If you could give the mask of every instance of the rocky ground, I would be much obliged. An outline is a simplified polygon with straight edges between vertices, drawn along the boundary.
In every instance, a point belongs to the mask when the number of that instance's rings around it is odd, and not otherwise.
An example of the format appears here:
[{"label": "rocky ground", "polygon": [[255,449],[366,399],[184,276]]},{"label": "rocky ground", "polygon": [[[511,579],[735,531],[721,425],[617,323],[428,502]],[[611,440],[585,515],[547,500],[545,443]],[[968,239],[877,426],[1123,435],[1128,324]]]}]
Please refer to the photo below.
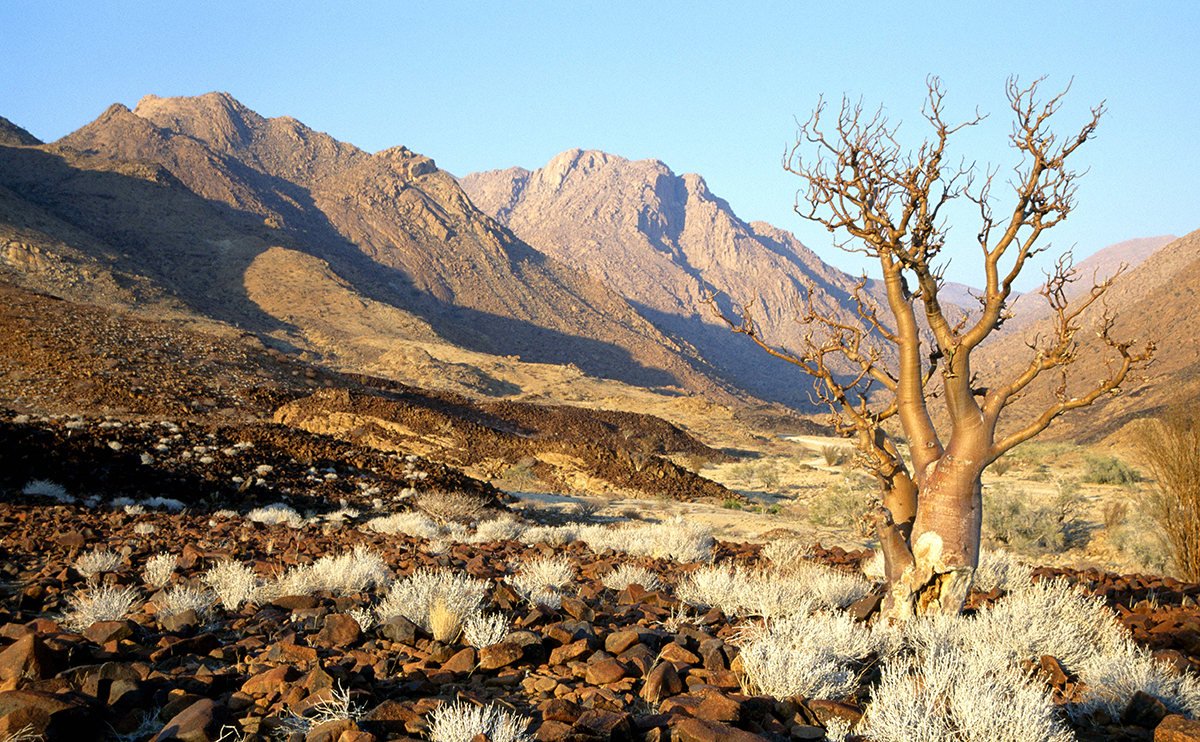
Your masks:
[{"label": "rocky ground", "polygon": [[[713,511],[748,499],[698,474],[732,466],[730,453],[705,446],[677,427],[649,415],[513,402],[482,402],[366,377],[332,373],[248,335],[199,333],[0,285],[0,740],[266,740],[361,742],[429,737],[432,712],[449,702],[504,709],[529,723],[529,732],[545,742],[636,739],[648,742],[747,742],[819,739],[857,721],[869,699],[864,692],[847,700],[749,696],[738,654],[753,620],[681,602],[676,588],[701,565],[663,555],[636,556],[575,541],[478,537],[485,522],[554,525],[635,518],[671,533],[687,526],[664,518],[697,501]],[[1177,673],[1200,671],[1200,587],[1164,578],[1041,568],[1039,579],[1062,575],[1103,600],[1132,636]],[[376,625],[371,614],[386,601],[382,586],[429,568],[487,582],[482,606],[505,624],[500,640],[481,645],[396,616]],[[380,558],[376,584],[359,589],[280,592],[185,610],[171,609],[172,590],[204,591],[212,568],[240,563],[264,584],[357,547]],[[1155,699],[1138,696],[1118,719],[1090,717],[1074,730],[1079,739],[1200,739]],[[569,582],[555,608],[525,598],[517,586],[522,565],[537,557],[564,557],[570,564]],[[602,501],[549,504],[512,497],[503,488],[635,498],[663,506],[624,511]],[[1050,686],[1056,703],[1069,709],[1086,689],[1051,656],[1025,669]],[[368,525],[374,518],[422,510],[440,523],[436,536],[387,533]],[[711,555],[717,564],[765,565],[761,545],[718,540]],[[812,543],[811,560],[857,575],[867,553]],[[642,566],[664,584],[659,589],[605,587],[604,581],[620,565]],[[94,621],[87,599],[103,593],[128,596],[128,608]],[[152,584],[145,570],[161,554],[178,559],[168,579]],[[458,493],[470,506],[448,509],[426,494]],[[996,590],[970,596],[971,611],[1005,598]],[[867,598],[848,609],[861,621],[870,621],[876,599]],[[97,550],[113,558],[100,570],[80,560]],[[870,658],[855,670],[869,681],[879,670]],[[246,517],[263,508],[292,522]]]},{"label": "rocky ground", "polygon": [[[528,721],[538,740],[736,741],[822,739],[831,717],[855,722],[863,710],[858,702],[800,698],[776,699],[743,695],[738,660],[738,627],[746,623],[713,610],[686,610],[672,588],[697,565],[593,550],[580,541],[555,548],[509,541],[445,544],[408,536],[374,534],[351,519],[341,524],[263,525],[224,513],[92,507],[8,491],[0,510],[0,740],[28,727],[48,739],[185,739],[398,740],[427,735],[431,710],[443,703],[497,704]],[[164,589],[147,584],[143,567],[157,554],[179,556],[168,586],[198,585],[203,573],[226,559],[249,565],[263,580],[356,546],[376,552],[396,578],[424,568],[447,569],[488,582],[485,605],[508,620],[509,632],[498,644],[476,649],[460,638],[441,641],[402,617],[363,630],[353,612],[379,603],[374,590],[347,594],[282,595],[229,609],[218,605],[208,617],[163,611]],[[1063,574],[1106,600],[1135,638],[1184,673],[1200,670],[1200,587],[1159,578],[1043,569],[1038,578]],[[557,610],[520,601],[512,575],[521,561],[550,554],[569,557],[575,573]],[[78,626],[79,600],[89,585],[130,586],[137,595],[126,617]],[[1148,700],[1105,726],[1079,728],[1080,739],[1150,739],[1166,710]],[[644,566],[664,582],[662,590],[607,589],[601,581],[617,564]],[[1059,704],[1076,699],[1079,684],[1047,656],[1041,666]],[[760,546],[717,542],[716,560],[760,564]],[[100,548],[118,557],[106,571],[85,578],[77,565],[80,556]],[[813,559],[840,569],[855,570],[865,554],[815,548]],[[998,591],[970,597],[974,609],[1002,597]],[[861,618],[870,616],[869,598],[849,609]]]}]

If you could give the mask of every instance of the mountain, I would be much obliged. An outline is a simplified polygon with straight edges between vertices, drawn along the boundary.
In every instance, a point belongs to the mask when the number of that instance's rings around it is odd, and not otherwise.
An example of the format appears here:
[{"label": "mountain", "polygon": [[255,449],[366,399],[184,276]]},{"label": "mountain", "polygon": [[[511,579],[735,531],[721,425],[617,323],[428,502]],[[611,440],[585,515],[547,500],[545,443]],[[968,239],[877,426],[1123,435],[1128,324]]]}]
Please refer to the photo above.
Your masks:
[{"label": "mountain", "polygon": [[[1100,301],[1081,317],[1076,364],[1071,367],[1066,393],[1076,397],[1107,372],[1107,362],[1115,356],[1096,335],[1093,329],[1105,310],[1117,316],[1111,335],[1116,341],[1137,340],[1131,350],[1138,351],[1150,339],[1158,345],[1153,363],[1125,385],[1119,395],[1103,398],[1090,407],[1059,419],[1050,430],[1049,436],[1093,442],[1103,439],[1137,417],[1155,414],[1169,405],[1200,401],[1200,314],[1196,308],[1200,300],[1200,229],[1155,250],[1135,267],[1120,275]],[[1053,330],[1049,319],[1044,315],[1018,327],[996,341],[981,347],[974,366],[986,385],[1010,377],[1032,357],[1025,343]],[[1045,409],[1062,377],[1048,372],[1005,412],[1008,429],[1030,421]],[[1120,243],[1092,263],[1102,271],[1126,243]],[[1163,237],[1134,242],[1143,251]],[[1083,281],[1090,280],[1091,271],[1085,271]],[[1087,287],[1073,289],[1080,295]]]},{"label": "mountain", "polygon": [[[770,357],[717,319],[702,298],[703,287],[712,286],[722,292],[720,307],[732,315],[731,302],[753,302],[753,312],[765,338],[775,345],[798,349],[809,326],[796,322],[796,299],[811,286],[813,307],[818,313],[854,312],[852,294],[858,280],[830,266],[788,232],[762,222],[744,222],[694,174],[678,176],[659,160],[632,161],[602,152],[573,149],[555,157],[536,172],[518,168],[466,175],[459,182],[476,205],[538,250],[556,260],[588,273],[624,297],[657,327],[719,365],[737,385],[758,395],[802,408],[810,406],[811,381],[792,365]],[[867,293],[879,291],[874,282],[867,282]]]},{"label": "mountain", "polygon": [[[667,337],[600,282],[535,250],[475,208],[454,179],[428,158],[399,146],[371,154],[286,118],[263,118],[223,92],[187,98],[146,97],[132,110],[115,103],[90,124],[52,144],[40,145],[11,126],[0,128],[0,254],[10,276],[31,287],[106,306],[137,309],[189,321],[233,325],[281,346],[304,349],[332,366],[403,379],[414,355],[429,359],[429,348],[451,346],[532,363],[573,364],[588,374],[638,385],[735,398],[697,352]],[[485,391],[493,381],[480,371],[472,385]]]},{"label": "mountain", "polygon": [[24,129],[14,124],[4,117],[0,117],[0,145],[27,146],[35,146],[43,143]]},{"label": "mountain", "polygon": [[[1078,279],[1067,288],[1067,297],[1072,298],[1081,296],[1089,290],[1093,280],[1103,281],[1123,270],[1127,272],[1139,266],[1162,248],[1176,240],[1173,234],[1155,237],[1131,239],[1108,246],[1080,261],[1074,266]],[[1011,305],[1015,316],[1009,327],[1018,327],[1048,315],[1049,307],[1044,297],[1036,290],[1015,298]]]}]

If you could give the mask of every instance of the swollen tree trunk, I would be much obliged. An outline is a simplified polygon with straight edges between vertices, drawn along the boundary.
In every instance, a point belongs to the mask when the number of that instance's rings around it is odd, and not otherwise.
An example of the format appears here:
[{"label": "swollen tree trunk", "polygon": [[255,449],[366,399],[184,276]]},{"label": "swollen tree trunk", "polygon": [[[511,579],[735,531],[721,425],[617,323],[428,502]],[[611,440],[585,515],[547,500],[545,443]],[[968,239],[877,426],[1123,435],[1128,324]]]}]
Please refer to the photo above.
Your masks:
[{"label": "swollen tree trunk", "polygon": [[[905,153],[882,111],[872,116],[846,99],[832,126],[823,122],[823,102],[800,129],[795,147],[785,156],[785,169],[803,178],[808,190],[795,204],[798,214],[844,236],[839,245],[878,259],[887,293],[886,307],[867,296],[865,276],[853,293],[856,312],[824,314],[811,301],[797,303],[797,321],[811,327],[798,349],[775,348],[762,337],[748,302],[740,306],[738,322],[722,313],[711,291],[705,297],[717,317],[773,355],[794,364],[815,380],[815,396],[828,406],[838,433],[856,439],[861,464],[874,473],[882,491],[876,522],[887,582],[883,613],[893,618],[961,610],[979,561],[982,518],[982,471],[1006,451],[1042,432],[1056,417],[1116,391],[1131,370],[1148,364],[1156,347],[1149,341],[1141,352],[1130,352],[1134,341],[1119,341],[1109,336],[1115,320],[1106,310],[1096,321],[1096,333],[1109,348],[1108,373],[1082,395],[1068,391],[1066,372],[1075,359],[1075,337],[1084,314],[1111,286],[1111,278],[1080,295],[1065,289],[1075,279],[1069,254],[1058,261],[1041,292],[1050,305],[1053,328],[1033,339],[1027,363],[1014,359],[1016,376],[991,388],[973,387],[970,354],[1007,319],[1012,286],[1029,259],[1044,249],[1038,239],[1073,211],[1076,173],[1065,162],[1093,134],[1104,108],[1098,105],[1077,135],[1061,138],[1049,130],[1047,123],[1060,106],[1063,93],[1039,103],[1037,81],[1023,88],[1010,78],[1007,95],[1015,117],[1010,143],[1022,157],[1012,184],[1011,210],[996,214],[992,169],[977,179],[972,166],[945,166],[947,140],[954,132],[982,121],[981,115],[954,127],[943,119],[944,94],[938,78],[930,78],[924,116],[934,132],[917,150]],[[965,197],[979,211],[979,229],[970,231],[981,250],[983,287],[978,313],[963,314],[941,301],[943,250],[949,242],[948,226],[939,213],[943,205]],[[996,438],[1001,411],[1047,370],[1062,374],[1042,415],[1018,430]],[[898,421],[910,448],[911,471],[884,427]],[[944,406],[942,438],[928,409],[934,399]],[[935,374],[941,374],[941,389],[930,388]],[[800,151],[811,146],[815,151],[811,160]],[[1081,298],[1069,305],[1068,292]]]},{"label": "swollen tree trunk", "polygon": [[892,585],[890,611],[893,618],[906,618],[913,614],[958,612],[964,603],[979,561],[982,514],[982,461],[980,456],[954,455],[953,447],[933,465],[920,494],[920,503],[911,536],[911,564]]}]

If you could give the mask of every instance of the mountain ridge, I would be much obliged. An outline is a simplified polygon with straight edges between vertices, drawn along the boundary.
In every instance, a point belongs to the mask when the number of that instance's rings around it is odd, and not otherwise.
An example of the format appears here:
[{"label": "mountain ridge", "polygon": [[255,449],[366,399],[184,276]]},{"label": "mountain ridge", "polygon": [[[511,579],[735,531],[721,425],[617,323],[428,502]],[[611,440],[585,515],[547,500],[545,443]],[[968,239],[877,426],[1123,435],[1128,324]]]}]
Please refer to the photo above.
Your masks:
[{"label": "mountain ridge", "polygon": [[[709,287],[721,292],[720,307],[726,315],[737,316],[735,303],[751,303],[767,342],[800,351],[807,328],[795,321],[795,298],[814,285],[813,306],[819,312],[849,311],[852,295],[860,280],[831,267],[790,233],[763,222],[745,222],[735,215],[727,202],[713,194],[700,174],[677,175],[658,159],[635,161],[595,150],[572,149],[555,156],[542,168],[532,171],[519,168],[469,174],[459,180],[476,205],[537,249],[608,284],[662,330],[691,345],[726,370],[740,387],[799,408],[808,408],[811,381],[788,363],[765,355],[746,338],[734,334],[713,315],[704,298]],[[867,281],[866,290],[878,292],[875,282]]]},{"label": "mountain ridge", "polygon": [[[371,155],[304,127],[293,119],[264,119],[222,93],[190,98],[144,98],[134,111],[115,103],[90,124],[52,144],[24,150],[4,148],[0,181],[27,210],[50,210],[61,230],[90,233],[83,252],[89,261],[105,250],[127,270],[120,283],[151,283],[159,296],[176,296],[177,309],[208,313],[217,305],[239,306],[219,317],[325,356],[330,362],[388,372],[390,351],[396,342],[439,340],[498,355],[522,356],[533,362],[574,363],[590,374],[655,387],[672,387],[734,399],[693,351],[666,338],[604,286],[536,252],[473,207],[452,177],[437,168],[432,159],[397,146]],[[306,303],[295,291],[310,282],[335,305],[332,315]],[[338,324],[361,313],[379,315],[366,335],[349,336]],[[142,193],[139,204],[120,201],[120,190]],[[108,207],[78,189],[104,191]],[[142,208],[151,202],[160,214],[154,219]],[[293,287],[291,297],[279,293],[284,285]],[[154,275],[138,276],[140,266]]]}]

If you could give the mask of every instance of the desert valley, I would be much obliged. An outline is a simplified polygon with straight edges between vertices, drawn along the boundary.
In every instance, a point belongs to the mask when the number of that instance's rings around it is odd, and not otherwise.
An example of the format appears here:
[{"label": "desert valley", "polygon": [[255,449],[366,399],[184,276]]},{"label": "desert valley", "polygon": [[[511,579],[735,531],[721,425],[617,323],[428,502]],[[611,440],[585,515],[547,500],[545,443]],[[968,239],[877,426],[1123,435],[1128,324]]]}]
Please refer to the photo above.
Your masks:
[{"label": "desert valley", "polygon": [[[539,167],[453,175],[401,145],[371,154],[291,118],[263,118],[225,93],[114,104],[81,129],[49,144],[0,118],[0,740],[215,740],[506,742],[783,742],[787,740],[1200,740],[1200,584],[1189,582],[1144,502],[1157,483],[1138,451],[1148,420],[1200,399],[1200,231],[1120,242],[1079,262],[1081,277],[1117,275],[1103,299],[1080,316],[1072,378],[1101,379],[1114,361],[1094,323],[1111,315],[1113,336],[1158,342],[1152,363],[993,462],[983,474],[983,552],[961,615],[889,621],[875,521],[878,487],[797,366],[767,354],[720,319],[752,304],[759,331],[776,347],[801,348],[812,336],[799,305],[827,317],[856,316],[889,300],[883,282],[846,274],[779,226],[741,220],[698,174],[675,175],[664,163],[575,148]],[[1055,310],[1034,291],[1011,301],[1012,317],[976,351],[973,367],[984,390],[1027,360],[1029,339],[1053,333]],[[1057,375],[1023,387],[1004,413],[1001,435],[1034,423],[1051,400],[1082,394]],[[980,314],[979,289],[947,284],[942,294],[965,321]],[[1086,298],[1087,279],[1064,289],[1068,298]],[[880,346],[877,363],[895,363],[900,352]]]}]

